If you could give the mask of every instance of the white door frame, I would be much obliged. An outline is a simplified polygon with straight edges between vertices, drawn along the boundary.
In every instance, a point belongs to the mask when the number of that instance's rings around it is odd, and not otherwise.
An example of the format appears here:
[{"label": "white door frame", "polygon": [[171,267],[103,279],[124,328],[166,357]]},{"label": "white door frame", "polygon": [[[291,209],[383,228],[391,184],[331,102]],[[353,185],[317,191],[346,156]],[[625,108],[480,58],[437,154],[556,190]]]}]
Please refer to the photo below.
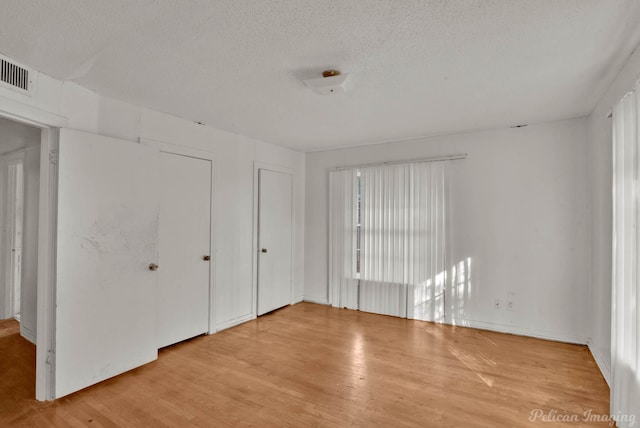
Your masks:
[{"label": "white door frame", "polygon": [[292,179],[291,196],[291,219],[292,223],[291,244],[291,271],[290,276],[291,280],[290,291],[290,304],[294,303],[293,287],[294,275],[294,267],[295,265],[293,255],[295,239],[294,217],[295,197],[294,187],[295,183],[295,171],[294,169],[259,161],[254,161],[253,224],[253,264],[252,271],[253,269],[252,318],[257,318],[258,292],[258,278],[259,274],[258,267],[258,257],[260,249],[258,241],[259,223],[259,193],[260,189],[259,182],[259,170],[265,170],[290,175]]},{"label": "white door frame", "polygon": [[0,94],[0,117],[27,124],[41,129],[40,191],[39,200],[38,255],[37,306],[36,370],[36,399],[42,401],[54,399],[55,343],[55,274],[56,244],[57,178],[58,174],[57,161],[59,128],[67,126],[67,119],[27,104],[4,97]]},{"label": "white door frame", "polygon": [[[141,137],[139,143],[159,148],[160,152],[173,154],[207,160],[211,161],[212,172],[211,179],[210,234],[210,252],[211,256],[209,276],[209,315],[208,334],[216,333],[215,310],[215,266],[217,261],[215,239],[215,227],[216,209],[215,198],[216,193],[215,189],[217,170],[215,160],[215,152],[214,152],[163,142]],[[160,219],[160,227],[162,227],[161,221]]]},{"label": "white door frame", "polygon": [[[8,166],[21,161],[24,169],[25,154],[24,149],[20,149],[0,156],[0,228],[0,236],[3,243],[11,238],[15,224],[15,205],[14,212],[9,212],[9,207],[11,204],[4,205],[8,200],[8,196],[5,192],[9,177],[8,174]],[[15,279],[12,274],[13,270],[11,265],[12,257],[11,252],[7,250],[7,246],[3,245],[0,249],[0,262],[3,266],[4,277],[2,283],[4,299],[1,305],[3,318],[11,318],[15,313]],[[5,237],[5,229],[7,234]]]}]

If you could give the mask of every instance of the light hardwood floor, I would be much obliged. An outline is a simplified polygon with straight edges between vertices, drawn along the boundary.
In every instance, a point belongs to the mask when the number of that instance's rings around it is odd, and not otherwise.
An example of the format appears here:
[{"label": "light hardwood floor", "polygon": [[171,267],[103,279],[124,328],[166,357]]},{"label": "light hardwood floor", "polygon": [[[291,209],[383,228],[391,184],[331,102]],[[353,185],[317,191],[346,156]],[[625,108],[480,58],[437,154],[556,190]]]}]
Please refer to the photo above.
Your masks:
[{"label": "light hardwood floor", "polygon": [[[34,400],[35,368],[35,347],[19,336],[17,321],[0,321],[0,426],[91,426],[180,427],[189,426],[392,427],[454,427],[587,426],[582,413],[591,409],[592,414],[607,414],[609,405],[609,390],[586,347],[471,329],[402,319],[301,303],[211,336],[201,337],[161,350],[157,361],[51,403],[41,403]],[[575,415],[579,423],[529,421],[530,412],[538,408],[548,416],[553,410],[559,415]]]}]

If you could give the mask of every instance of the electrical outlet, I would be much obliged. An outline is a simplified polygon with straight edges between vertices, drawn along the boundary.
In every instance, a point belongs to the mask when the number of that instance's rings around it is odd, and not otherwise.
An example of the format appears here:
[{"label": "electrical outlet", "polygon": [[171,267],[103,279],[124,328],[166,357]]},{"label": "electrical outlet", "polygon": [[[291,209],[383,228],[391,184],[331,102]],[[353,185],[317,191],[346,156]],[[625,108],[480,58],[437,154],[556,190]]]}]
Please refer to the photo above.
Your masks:
[{"label": "electrical outlet", "polygon": [[502,304],[500,300],[501,299],[495,299],[494,306],[495,309],[500,309],[502,308]]},{"label": "electrical outlet", "polygon": [[508,301],[507,302],[506,309],[509,311],[513,311],[514,309],[514,302],[510,300]]}]

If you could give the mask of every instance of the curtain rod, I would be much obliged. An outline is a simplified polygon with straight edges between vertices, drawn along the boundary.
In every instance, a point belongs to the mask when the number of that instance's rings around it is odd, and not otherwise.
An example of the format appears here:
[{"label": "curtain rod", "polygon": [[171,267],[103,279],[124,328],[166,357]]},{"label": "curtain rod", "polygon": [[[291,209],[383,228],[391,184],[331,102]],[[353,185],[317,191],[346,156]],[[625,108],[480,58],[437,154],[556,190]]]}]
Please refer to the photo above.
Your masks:
[{"label": "curtain rod", "polygon": [[409,160],[393,161],[373,163],[356,165],[342,166],[331,169],[331,170],[335,171],[353,168],[363,168],[368,167],[386,165],[393,165],[414,163],[443,161],[464,159],[468,156],[465,152],[460,154],[456,154],[441,156]]}]

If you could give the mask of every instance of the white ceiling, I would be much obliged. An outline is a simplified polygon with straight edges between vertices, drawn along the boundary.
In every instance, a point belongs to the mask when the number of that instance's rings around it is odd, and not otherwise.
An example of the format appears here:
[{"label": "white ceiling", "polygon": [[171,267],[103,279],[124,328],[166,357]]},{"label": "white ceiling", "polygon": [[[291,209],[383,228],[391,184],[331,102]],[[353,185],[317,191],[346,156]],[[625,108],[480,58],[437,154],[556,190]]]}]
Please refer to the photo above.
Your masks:
[{"label": "white ceiling", "polygon": [[[576,117],[588,114],[640,40],[640,0],[629,0],[159,0],[2,0],[0,19],[0,52],[59,79],[73,80],[104,95],[266,141],[305,151]],[[301,78],[317,77],[328,67],[351,73],[349,91],[344,95],[319,96],[303,85]]]}]

